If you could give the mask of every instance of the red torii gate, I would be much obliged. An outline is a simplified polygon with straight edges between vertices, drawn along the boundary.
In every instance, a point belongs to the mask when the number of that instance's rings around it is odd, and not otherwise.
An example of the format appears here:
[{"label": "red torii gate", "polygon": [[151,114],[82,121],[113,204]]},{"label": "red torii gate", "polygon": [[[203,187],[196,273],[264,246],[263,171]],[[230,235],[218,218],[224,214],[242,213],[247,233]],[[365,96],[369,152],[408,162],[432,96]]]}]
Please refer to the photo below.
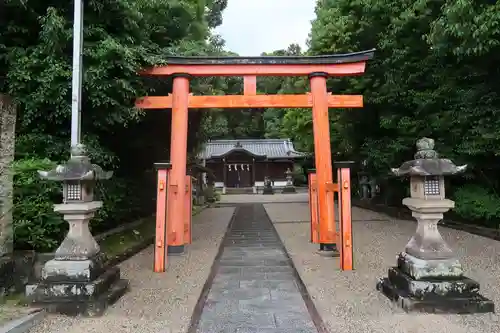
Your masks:
[{"label": "red torii gate", "polygon": [[[142,71],[141,75],[166,76],[173,76],[173,92],[167,96],[151,96],[140,98],[136,101],[136,107],[144,109],[172,109],[170,164],[168,182],[164,176],[159,177],[159,191],[167,187],[168,199],[159,193],[159,198],[167,201],[167,208],[160,202],[158,207],[159,211],[166,210],[166,214],[157,214],[157,228],[155,248],[155,272],[162,272],[166,269],[167,247],[174,252],[183,252],[185,243],[185,222],[188,218],[185,201],[187,150],[188,124],[188,108],[266,108],[281,107],[312,108],[315,155],[319,229],[318,242],[324,246],[335,246],[338,240],[335,222],[334,205],[334,192],[338,190],[338,185],[333,183],[333,175],[331,155],[328,111],[329,107],[351,108],[363,106],[363,97],[359,95],[333,95],[328,93],[326,81],[329,76],[337,76],[360,75],[364,73],[367,61],[373,58],[375,49],[356,53],[314,56],[275,56],[253,57],[167,57],[165,66],[160,66]],[[244,95],[208,96],[194,96],[190,94],[189,79],[198,76],[244,76]],[[295,95],[258,95],[256,87],[257,76],[308,76],[310,80],[311,93]]]}]

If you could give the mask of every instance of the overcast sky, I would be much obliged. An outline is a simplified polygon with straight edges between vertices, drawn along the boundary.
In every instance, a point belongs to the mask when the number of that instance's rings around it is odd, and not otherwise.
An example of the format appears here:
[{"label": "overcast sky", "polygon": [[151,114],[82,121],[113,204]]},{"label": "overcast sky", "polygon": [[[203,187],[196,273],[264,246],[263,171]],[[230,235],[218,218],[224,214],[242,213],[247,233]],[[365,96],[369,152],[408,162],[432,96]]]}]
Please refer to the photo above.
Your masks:
[{"label": "overcast sky", "polygon": [[310,29],[310,21],[315,18],[314,9],[316,0],[228,0],[228,5],[223,14],[223,24],[215,30],[226,40],[226,48],[243,56],[254,56],[259,55],[263,52],[269,52],[280,49],[285,49],[289,44],[296,43],[305,47]]}]

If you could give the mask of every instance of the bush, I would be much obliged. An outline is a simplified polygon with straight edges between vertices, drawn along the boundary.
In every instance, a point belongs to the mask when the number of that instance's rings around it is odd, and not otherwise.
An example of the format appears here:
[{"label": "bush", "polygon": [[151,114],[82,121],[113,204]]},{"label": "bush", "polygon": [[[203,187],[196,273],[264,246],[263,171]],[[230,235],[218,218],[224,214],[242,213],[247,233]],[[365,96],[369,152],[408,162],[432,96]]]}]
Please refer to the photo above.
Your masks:
[{"label": "bush", "polygon": [[43,252],[53,251],[60,244],[67,230],[67,223],[63,220],[61,215],[53,211],[53,203],[61,202],[62,192],[61,183],[41,180],[36,170],[47,170],[54,167],[54,163],[47,159],[21,159],[13,163],[14,181],[14,206],[13,210],[14,244],[15,248],[19,250],[25,250],[32,249]]},{"label": "bush", "polygon": [[479,222],[485,226],[498,228],[500,219],[500,198],[497,194],[493,193],[482,187],[477,185],[464,185],[456,190],[453,197],[456,203],[455,213],[459,215],[461,218],[469,220],[469,222]]},{"label": "bush", "polygon": [[[109,180],[101,182],[97,184],[96,195],[97,199],[103,201],[103,206],[96,212],[95,216],[91,221],[91,230],[94,234],[107,231],[124,223],[146,216],[153,214],[153,208],[147,209],[146,204],[141,202],[141,196],[138,187],[145,184],[124,180],[126,179],[114,177]],[[149,191],[154,194],[154,188]],[[142,209],[144,206],[146,209]]]},{"label": "bush", "polygon": [[208,186],[204,188],[203,192],[204,192],[203,194],[205,198],[205,199],[208,203],[212,203],[218,200],[216,194],[217,196],[217,194],[213,188],[212,186]]},{"label": "bush", "polygon": [[[13,164],[14,176],[14,208],[13,212],[14,226],[14,245],[17,250],[34,250],[40,252],[50,252],[57,248],[67,233],[68,225],[63,219],[62,215],[53,211],[53,204],[62,202],[62,186],[60,182],[41,180],[37,172],[39,170],[49,170],[56,164],[47,159],[24,158],[17,161]],[[152,213],[148,206],[141,203],[138,187],[145,182],[135,182],[127,181],[121,178],[113,178],[107,181],[98,184],[96,191],[97,200],[103,200],[103,206],[95,215],[91,222],[91,229],[94,234],[106,231],[122,224]]]}]

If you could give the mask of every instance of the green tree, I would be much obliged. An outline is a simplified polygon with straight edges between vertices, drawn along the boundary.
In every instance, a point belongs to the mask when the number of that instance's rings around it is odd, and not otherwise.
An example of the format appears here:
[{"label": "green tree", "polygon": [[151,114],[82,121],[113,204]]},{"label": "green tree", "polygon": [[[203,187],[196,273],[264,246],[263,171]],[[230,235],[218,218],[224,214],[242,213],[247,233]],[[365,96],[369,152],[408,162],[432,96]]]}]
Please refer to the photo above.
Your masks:
[{"label": "green tree", "polygon": [[[340,109],[330,110],[332,143],[334,154],[360,161],[367,158],[372,174],[385,179],[389,168],[413,157],[415,140],[423,135],[436,138],[436,147],[442,155],[471,166],[466,179],[474,186],[468,193],[467,186],[460,188],[457,198],[473,202],[472,197],[482,196],[484,201],[499,200],[497,194],[500,189],[498,148],[500,137],[500,121],[497,115],[500,108],[498,77],[500,69],[500,3],[493,1],[433,1],[427,0],[394,2],[386,0],[319,0],[316,7],[316,18],[312,24],[308,53],[312,55],[342,53],[376,48],[376,58],[368,63],[366,74],[355,78],[339,78],[328,80],[329,91],[351,94],[364,94],[366,106],[362,109],[344,110]],[[301,140],[312,145],[312,124],[304,113],[294,111],[285,113],[284,131],[301,134]],[[498,215],[490,209],[489,213],[471,212],[462,216],[483,216],[486,220]],[[399,195],[404,192],[399,184],[389,187],[400,193],[394,196],[394,202],[400,202]],[[454,186],[461,186],[463,179],[455,179]]]},{"label": "green tree", "polygon": [[[168,159],[170,135],[170,112],[142,112],[134,108],[134,99],[147,94],[167,94],[171,89],[171,82],[166,80],[143,79],[136,73],[142,68],[163,63],[166,55],[193,54],[221,54],[224,45],[220,38],[211,34],[211,28],[221,23],[221,14],[227,3],[219,0],[208,1],[190,0],[169,1],[157,0],[138,1],[126,0],[84,0],[84,28],[82,126],[83,140],[89,148],[93,162],[115,171],[115,177],[99,189],[105,202],[93,224],[94,230],[101,230],[152,211],[154,175],[148,172],[154,162]],[[46,188],[39,182],[33,183],[33,168],[48,165],[44,158],[59,162],[68,158],[70,119],[73,3],[65,1],[5,0],[0,3],[0,91],[11,95],[18,104],[18,139],[16,143],[16,203],[15,222],[18,226],[17,243],[24,247],[28,245],[38,249],[53,247],[65,226],[59,215],[52,214],[50,200],[60,200],[52,194],[53,187]],[[203,113],[191,113],[190,118],[189,148],[195,149],[198,142]],[[196,93],[215,89],[219,82],[207,80],[193,81],[192,88]],[[45,230],[33,237],[52,237],[44,243],[39,239],[26,239],[31,234],[20,230]],[[32,214],[40,209],[39,215]]]}]

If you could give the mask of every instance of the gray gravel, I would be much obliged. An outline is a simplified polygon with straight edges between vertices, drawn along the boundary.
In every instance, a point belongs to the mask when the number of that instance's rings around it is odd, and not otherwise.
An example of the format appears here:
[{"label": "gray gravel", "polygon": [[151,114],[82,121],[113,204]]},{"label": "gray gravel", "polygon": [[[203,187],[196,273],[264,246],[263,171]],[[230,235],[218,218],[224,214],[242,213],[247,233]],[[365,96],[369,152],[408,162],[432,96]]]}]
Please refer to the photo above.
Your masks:
[{"label": "gray gravel", "polygon": [[[308,219],[308,209],[306,203],[280,204],[265,204],[268,215],[276,222],[275,226],[295,264],[320,314],[331,332],[356,333],[364,332],[389,333],[443,333],[447,332],[458,333],[500,333],[500,317],[494,314],[476,315],[449,315],[407,314],[391,305],[389,301],[375,289],[377,278],[386,276],[388,268],[396,264],[396,256],[403,248],[414,232],[417,223],[409,221],[393,219],[385,215],[354,207],[353,212],[353,221],[355,272],[340,272],[338,259],[320,257],[316,254],[317,246],[309,243],[309,223],[286,223]],[[500,307],[500,288],[499,284],[500,266],[500,242],[463,232],[441,227],[441,233],[450,246],[457,251],[468,276],[480,282],[482,294],[494,301]]]},{"label": "gray gravel", "polygon": [[124,277],[130,280],[131,290],[106,312],[104,316],[99,318],[72,318],[60,316],[49,316],[29,333],[161,333],[181,333],[187,330],[193,310],[209,273],[220,244],[234,211],[232,207],[223,208],[208,208],[193,218],[193,244],[188,247],[187,253],[181,256],[169,256],[169,263],[168,272],[163,274],[152,273],[153,247],[148,248],[120,265]]}]

